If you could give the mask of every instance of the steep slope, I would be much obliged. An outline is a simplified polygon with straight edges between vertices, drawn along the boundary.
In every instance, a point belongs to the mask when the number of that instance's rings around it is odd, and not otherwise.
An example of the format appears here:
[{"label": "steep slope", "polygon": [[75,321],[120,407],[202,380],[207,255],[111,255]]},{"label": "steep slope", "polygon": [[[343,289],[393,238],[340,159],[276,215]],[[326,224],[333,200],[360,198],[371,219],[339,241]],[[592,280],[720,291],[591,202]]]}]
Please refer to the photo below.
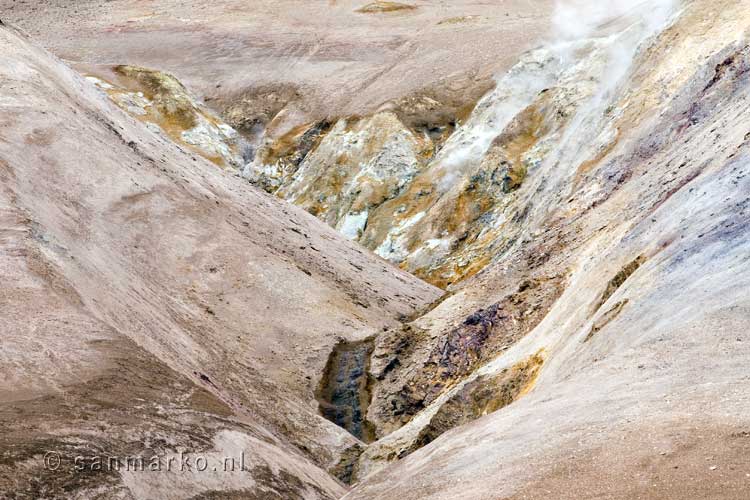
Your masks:
[{"label": "steep slope", "polygon": [[[511,241],[484,271],[454,288],[452,294],[407,329],[379,337],[374,353],[372,374],[378,378],[368,416],[381,437],[364,452],[359,464],[361,483],[347,498],[519,498],[571,498],[745,498],[748,486],[750,407],[747,372],[750,295],[748,207],[750,203],[750,132],[747,105],[749,95],[748,2],[690,2],[675,5],[665,24],[637,44],[620,79],[601,93],[595,91],[575,98],[577,109],[544,159],[532,167],[507,208],[524,216],[505,220]],[[540,98],[559,92],[553,81]]]},{"label": "steep slope", "polygon": [[[144,4],[124,2],[106,6],[101,17],[85,4],[90,21],[67,40],[57,28],[41,32],[52,12],[73,16],[67,3],[28,21],[55,49],[78,61],[113,64],[80,37],[88,32],[117,63],[133,62],[186,74],[186,62],[169,51],[177,47],[200,60],[186,81],[216,98],[226,117],[250,136],[265,134],[255,158],[243,168],[244,177],[295,204],[407,270],[449,290],[444,295],[370,257],[299,211],[263,197],[236,179],[183,152],[119,114],[108,131],[71,111],[64,122],[95,130],[136,173],[123,176],[105,154],[106,182],[85,169],[87,190],[77,189],[84,167],[67,163],[53,172],[56,184],[36,185],[43,172],[21,168],[32,151],[45,164],[75,156],[39,127],[38,115],[16,116],[6,132],[13,178],[8,221],[33,210],[33,223],[16,222],[57,267],[46,284],[79,295],[82,311],[138,345],[139,352],[116,348],[126,367],[145,352],[155,370],[173,369],[178,394],[194,390],[199,402],[177,396],[164,420],[145,414],[167,430],[186,406],[211,429],[223,411],[255,431],[230,429],[254,437],[271,434],[284,459],[276,462],[264,454],[262,467],[286,472],[260,481],[281,496],[343,496],[348,499],[405,498],[745,498],[750,487],[749,284],[750,131],[747,105],[750,89],[750,3],[746,0],[572,0],[563,2],[452,3],[438,11],[429,3],[278,2],[259,11],[256,37],[268,36],[268,92],[242,92],[247,76],[238,72],[227,89],[208,92],[207,67],[221,75],[244,56],[235,37],[256,20],[233,2],[220,2],[212,19],[191,3],[179,18],[162,1],[143,19]],[[351,54],[342,50],[341,37],[364,25],[384,37],[409,36],[403,50],[368,52],[382,41],[354,42]],[[66,95],[79,96],[73,107],[115,113],[104,97],[67,75]],[[297,93],[286,72],[303,82],[329,64],[333,54],[363,66],[332,65],[341,70],[310,93]],[[495,16],[506,7],[515,14],[535,13],[527,22],[499,23],[496,31],[473,17],[480,7]],[[501,69],[493,89],[483,79],[464,85],[466,68]],[[442,32],[461,37],[447,63],[428,65],[447,52],[435,40]],[[310,54],[288,51],[290,45],[306,48],[324,24],[335,31]],[[168,494],[160,475],[151,490],[125,478],[121,481],[141,496]],[[224,453],[232,439],[211,430],[202,448]],[[140,50],[155,30],[169,35],[165,47],[147,55]],[[552,31],[537,49],[515,56],[538,41],[538,28],[551,17]],[[240,487],[202,478],[189,486],[228,491]],[[229,220],[253,223],[268,241],[258,242]],[[348,494],[322,471],[359,483]],[[208,50],[204,31],[232,30]],[[25,52],[5,66],[26,75]],[[272,314],[244,315],[244,307],[275,308]],[[244,481],[239,497],[262,496]],[[329,109],[313,95],[322,89],[330,93]],[[240,291],[226,284],[244,278],[252,288]],[[39,106],[54,109],[66,100],[50,97]],[[481,40],[480,62],[465,52]],[[264,341],[246,342],[249,331],[263,331]],[[167,397],[147,384],[149,400]],[[300,27],[297,16],[310,16],[309,28]],[[206,62],[206,50],[225,56]],[[352,435],[315,415],[319,411]],[[70,213],[93,231],[64,218]],[[82,351],[80,365],[95,356]]]},{"label": "steep slope", "polygon": [[[272,199],[127,116],[99,90],[8,26],[0,26],[1,60],[0,172],[2,176],[4,317],[2,405],[3,449],[1,490],[36,495],[103,496],[179,498],[216,491],[273,492],[284,497],[334,498],[343,490],[325,471],[357,440],[318,415],[315,387],[336,342],[359,339],[391,326],[439,296],[440,292],[361,250],[306,213]],[[77,474],[70,469],[74,454],[146,455],[206,452],[217,460],[247,450],[253,471],[238,474],[104,473]],[[58,473],[42,470],[41,454],[58,450],[65,459]]]}]

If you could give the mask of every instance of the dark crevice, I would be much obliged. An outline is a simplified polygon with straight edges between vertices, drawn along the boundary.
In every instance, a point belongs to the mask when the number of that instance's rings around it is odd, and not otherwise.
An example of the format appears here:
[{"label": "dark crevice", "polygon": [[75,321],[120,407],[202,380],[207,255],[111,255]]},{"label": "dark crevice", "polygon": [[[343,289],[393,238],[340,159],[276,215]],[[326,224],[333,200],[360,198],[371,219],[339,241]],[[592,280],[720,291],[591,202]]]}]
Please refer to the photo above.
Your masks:
[{"label": "dark crevice", "polygon": [[370,358],[374,348],[374,338],[356,342],[341,342],[335,346],[330,356],[316,394],[322,416],[343,428],[362,441],[368,443],[374,441],[375,433],[372,425],[366,418],[367,410],[371,399],[369,373]]}]

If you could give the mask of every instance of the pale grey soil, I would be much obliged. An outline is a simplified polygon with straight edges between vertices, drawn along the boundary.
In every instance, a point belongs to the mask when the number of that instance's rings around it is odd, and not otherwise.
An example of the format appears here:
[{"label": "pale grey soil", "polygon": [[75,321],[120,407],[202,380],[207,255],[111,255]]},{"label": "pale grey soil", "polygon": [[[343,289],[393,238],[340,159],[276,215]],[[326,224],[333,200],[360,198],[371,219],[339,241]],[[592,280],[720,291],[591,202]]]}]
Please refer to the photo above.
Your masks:
[{"label": "pale grey soil", "polygon": [[26,1],[0,0],[3,18],[22,27],[55,54],[85,69],[97,64],[135,64],[171,72],[201,96],[226,99],[245,92],[253,96],[267,87],[293,86],[299,93],[281,97],[297,101],[291,110],[291,122],[298,123],[316,117],[370,113],[386,101],[412,94],[439,81],[441,90],[459,101],[464,93],[469,101],[477,99],[475,88],[486,89],[489,78],[514,63],[519,53],[536,45],[546,36],[552,0],[486,2],[477,0],[413,2],[418,9],[380,14],[365,14],[356,12],[366,1],[242,0],[195,1],[159,0],[154,2],[35,0]]},{"label": "pale grey soil", "polygon": [[[750,0],[684,0],[672,24],[642,41],[617,85],[595,93],[610,74],[598,66],[616,51],[582,60],[572,81],[556,80],[549,92],[532,92],[531,103],[550,110],[552,128],[530,133],[538,159],[515,192],[498,194],[496,246],[485,246],[483,271],[451,287],[451,295],[436,303],[441,291],[388,264],[299,209],[272,197],[144,128],[74,71],[9,26],[0,28],[0,348],[0,497],[189,498],[503,499],[746,499],[750,490],[750,124]],[[389,100],[436,92],[454,109],[488,87],[492,74],[508,68],[524,50],[544,42],[552,1],[413,1],[417,8],[379,14],[357,13],[365,1],[45,2],[0,0],[0,14],[80,70],[96,72],[103,65],[127,62],[174,72],[190,89],[220,108],[248,100],[247,112],[284,129],[319,116],[367,114]],[[320,416],[314,393],[334,344],[376,336],[377,370],[391,372],[386,382],[374,382],[372,407],[395,413],[409,382],[420,382],[408,401],[416,410],[356,458],[361,442]],[[218,457],[252,449],[252,471],[236,475],[54,474],[43,469],[41,458],[49,448],[72,452],[175,453],[181,448]],[[444,432],[421,450],[411,446],[445,402],[482,377],[500,374],[532,356],[544,359],[538,374],[510,405]],[[444,219],[462,212],[445,203],[413,230],[439,240]],[[355,470],[359,482],[348,489],[328,472]]]}]

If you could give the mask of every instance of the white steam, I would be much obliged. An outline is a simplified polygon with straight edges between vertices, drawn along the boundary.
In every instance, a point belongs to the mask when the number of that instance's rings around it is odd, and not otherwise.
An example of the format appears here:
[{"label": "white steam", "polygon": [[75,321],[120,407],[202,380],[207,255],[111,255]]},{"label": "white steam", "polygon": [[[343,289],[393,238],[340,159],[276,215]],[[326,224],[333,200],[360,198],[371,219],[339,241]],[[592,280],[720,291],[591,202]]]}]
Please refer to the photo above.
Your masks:
[{"label": "white steam", "polygon": [[[667,25],[677,8],[678,0],[557,0],[553,22],[558,47],[565,47],[568,41],[597,40],[605,55],[605,61],[596,92],[585,102],[581,103],[558,146],[555,161],[566,161],[568,156],[580,156],[585,144],[597,144],[596,131],[606,129],[605,109],[611,104],[630,72],[639,49],[645,41],[657,34]],[[575,58],[569,51],[559,50],[560,57],[568,62]]]},{"label": "white steam", "polygon": [[517,65],[499,79],[493,92],[483,98],[478,104],[468,121],[453,134],[436,160],[442,172],[440,190],[445,191],[469,168],[477,164],[487,152],[493,141],[508,125],[513,118],[534,101],[538,94],[556,81],[556,76],[560,69],[558,59],[547,50],[541,49],[525,54]]},{"label": "white steam", "polygon": [[[675,11],[678,1],[674,0],[557,0],[553,19],[553,46],[564,47],[565,43],[597,38],[609,40],[608,63],[603,79],[604,86],[610,88],[627,73],[631,66],[636,52],[643,41],[662,30]],[[571,58],[571,54],[564,50],[557,50],[563,59]]]},{"label": "white steam", "polygon": [[608,104],[629,73],[638,50],[642,43],[662,30],[676,10],[679,0],[558,0],[553,14],[551,35],[542,48],[524,55],[516,66],[498,80],[496,89],[482,100],[469,120],[449,140],[436,160],[442,174],[440,188],[444,191],[454,185],[455,181],[481,161],[495,139],[519,112],[534,102],[540,91],[555,85],[566,71],[581,62],[581,49],[589,42],[594,43],[604,54],[605,60],[597,77],[598,85],[596,92],[580,105],[558,148],[558,161],[566,150],[576,150],[576,143],[580,144],[586,134],[579,134],[580,125],[602,115]]},{"label": "white steam", "polygon": [[617,28],[619,23],[633,24],[638,23],[651,32],[662,27],[672,14],[676,5],[676,0],[557,0],[553,20],[553,26],[555,37],[558,41],[565,41],[578,40],[607,32]]}]

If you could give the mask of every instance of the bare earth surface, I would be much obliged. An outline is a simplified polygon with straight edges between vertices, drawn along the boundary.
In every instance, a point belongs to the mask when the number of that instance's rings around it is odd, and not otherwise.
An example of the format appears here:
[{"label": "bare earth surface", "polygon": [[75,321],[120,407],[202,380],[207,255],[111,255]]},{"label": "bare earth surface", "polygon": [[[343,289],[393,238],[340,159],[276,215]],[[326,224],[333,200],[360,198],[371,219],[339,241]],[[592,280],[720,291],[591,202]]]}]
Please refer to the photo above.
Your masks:
[{"label": "bare earth surface", "polygon": [[[0,498],[172,498],[513,499],[747,499],[750,483],[750,0],[364,2],[360,1],[0,2],[0,133],[0,303],[4,319],[0,359]],[[179,99],[221,131],[236,127],[253,152],[220,167],[202,157],[223,138],[190,146],[195,127],[170,128],[171,111],[144,121],[137,88],[106,88],[119,63],[173,73],[158,79],[184,91],[165,93],[164,110]],[[209,456],[212,464],[245,452],[251,465],[244,473],[73,471],[70,457],[81,455]],[[44,468],[43,455],[56,449],[64,459],[60,471]]]},{"label": "bare earth surface", "polygon": [[547,34],[551,0],[415,2],[417,8],[379,13],[358,12],[368,1],[280,0],[189,2],[165,0],[142,2],[121,1],[103,2],[86,0],[72,4],[65,0],[19,2],[2,0],[0,6],[4,18],[27,30],[31,36],[60,57],[80,67],[101,64],[135,64],[171,72],[202,97],[229,99],[236,95],[249,94],[258,108],[275,108],[276,113],[290,101],[289,118],[294,125],[314,118],[370,113],[386,101],[400,98],[442,80],[441,93],[458,96],[469,93],[478,99],[492,75],[514,63],[518,54],[538,44],[539,39]]},{"label": "bare earth surface", "polygon": [[[207,448],[218,454],[232,450],[220,442],[221,432],[241,432],[237,439],[264,442],[252,448],[271,478],[220,476],[212,480],[186,475],[173,484],[167,479],[115,477],[113,482],[128,485],[137,497],[183,496],[202,491],[265,488],[275,481],[294,491],[312,487],[318,497],[335,497],[342,488],[323,470],[353,438],[318,415],[313,392],[331,347],[340,340],[360,338],[388,326],[438,297],[439,291],[358,248],[308,214],[273,199],[153,133],[113,105],[104,94],[11,28],[2,27],[2,121],[0,127],[3,221],[3,305],[2,374],[3,456],[0,491],[16,490],[33,498],[79,488],[86,477],[70,473],[36,481],[42,464],[29,462],[45,449],[59,449],[68,458],[74,450],[140,453],[147,449],[163,453],[180,444],[193,453]],[[287,484],[280,471],[296,478],[305,470],[303,483]],[[290,447],[290,441],[298,441],[308,452]]]}]

